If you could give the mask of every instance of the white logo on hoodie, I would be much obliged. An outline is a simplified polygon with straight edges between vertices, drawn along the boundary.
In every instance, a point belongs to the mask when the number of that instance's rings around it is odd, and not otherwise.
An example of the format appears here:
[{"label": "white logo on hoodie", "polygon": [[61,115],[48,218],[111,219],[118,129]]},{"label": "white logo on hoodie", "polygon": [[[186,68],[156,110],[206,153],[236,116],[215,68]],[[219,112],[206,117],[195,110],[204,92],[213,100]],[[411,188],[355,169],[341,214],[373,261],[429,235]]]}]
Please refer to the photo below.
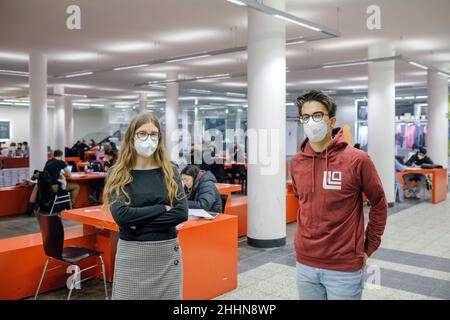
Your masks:
[{"label": "white logo on hoodie", "polygon": [[328,171],[324,171],[323,178],[323,189],[334,190],[341,190],[342,182],[342,173],[338,171],[332,171],[334,172]]}]

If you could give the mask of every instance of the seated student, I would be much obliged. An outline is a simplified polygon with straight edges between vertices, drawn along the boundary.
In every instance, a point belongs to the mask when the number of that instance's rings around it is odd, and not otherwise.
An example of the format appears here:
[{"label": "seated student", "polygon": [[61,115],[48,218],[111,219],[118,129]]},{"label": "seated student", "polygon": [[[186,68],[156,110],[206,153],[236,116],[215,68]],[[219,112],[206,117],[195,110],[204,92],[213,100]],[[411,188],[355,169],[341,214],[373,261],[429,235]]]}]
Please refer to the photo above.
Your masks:
[{"label": "seated student", "polygon": [[90,139],[89,146],[91,148],[93,148],[97,146],[97,145],[94,139]]},{"label": "seated student", "polygon": [[[404,200],[403,184],[398,177],[396,173],[395,175],[395,185],[397,189],[398,196],[399,202],[403,202]],[[395,156],[395,172],[402,172],[406,170],[406,166],[404,164],[404,160],[403,158],[399,156]]]},{"label": "seated student", "polygon": [[194,209],[202,209],[213,212],[220,213],[223,211],[221,198],[216,186],[215,185],[216,179],[212,173],[208,171],[203,171],[194,165],[187,165],[181,172],[181,176],[185,189],[186,194],[188,198],[188,207]]},{"label": "seated student", "polygon": [[[416,173],[412,173],[404,175],[404,179],[407,186],[409,193],[405,196],[408,198],[414,198],[419,199],[420,197],[418,194],[425,191],[424,187],[428,186],[427,185],[426,179],[425,175]],[[433,164],[433,162],[427,155],[427,150],[421,146],[416,154],[413,155],[406,163],[407,166],[419,167],[423,164]],[[419,182],[419,186],[415,189],[412,185],[412,181]]]},{"label": "seated student", "polygon": [[16,157],[17,155],[17,146],[15,142],[11,142],[7,155],[7,157]]},{"label": "seated student", "polygon": [[[68,191],[71,195],[72,207],[73,207],[80,188],[78,184],[66,181],[66,178],[71,176],[70,171],[66,164],[62,159],[63,154],[61,150],[55,150],[52,158],[46,162],[45,166],[43,171],[47,171],[51,179],[51,191],[55,193],[61,188]],[[27,208],[27,213],[29,216],[33,216],[38,194],[38,185],[36,184],[33,189],[29,201]],[[38,171],[36,169],[31,180],[37,180],[41,173]],[[63,173],[60,171],[63,170]]]},{"label": "seated student", "polygon": [[70,178],[71,174],[70,170],[67,168],[67,164],[62,160],[63,152],[60,150],[55,150],[52,159],[48,160],[44,168],[44,172],[48,172],[51,180],[50,183],[52,192],[57,193],[60,187],[66,187],[62,189],[69,191],[71,196],[72,205],[73,207],[76,199],[80,188],[78,184],[70,182],[66,182],[66,178]]},{"label": "seated student", "polygon": [[22,155],[25,157],[29,157],[29,151],[28,142],[24,141],[22,144]]}]

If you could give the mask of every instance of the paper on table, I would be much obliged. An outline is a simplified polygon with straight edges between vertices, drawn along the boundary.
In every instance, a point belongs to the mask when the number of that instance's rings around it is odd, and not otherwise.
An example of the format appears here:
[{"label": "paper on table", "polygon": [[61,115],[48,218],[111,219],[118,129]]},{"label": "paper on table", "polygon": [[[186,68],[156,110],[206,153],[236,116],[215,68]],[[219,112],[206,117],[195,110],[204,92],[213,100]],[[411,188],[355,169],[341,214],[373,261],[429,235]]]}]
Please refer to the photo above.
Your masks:
[{"label": "paper on table", "polygon": [[188,214],[189,216],[193,216],[206,219],[213,219],[215,218],[206,211],[202,209],[189,209]]}]

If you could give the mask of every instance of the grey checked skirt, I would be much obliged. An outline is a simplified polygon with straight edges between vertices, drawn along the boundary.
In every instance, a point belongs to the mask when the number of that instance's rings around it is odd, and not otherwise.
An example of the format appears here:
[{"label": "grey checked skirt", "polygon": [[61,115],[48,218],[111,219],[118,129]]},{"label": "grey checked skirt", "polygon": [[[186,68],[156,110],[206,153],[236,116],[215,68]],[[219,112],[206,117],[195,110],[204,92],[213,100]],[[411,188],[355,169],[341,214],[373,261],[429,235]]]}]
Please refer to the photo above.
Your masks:
[{"label": "grey checked skirt", "polygon": [[117,249],[114,274],[112,300],[156,300],[160,299],[171,300],[182,300],[182,261],[181,252],[177,238],[173,239],[161,241],[127,241],[119,239]]}]

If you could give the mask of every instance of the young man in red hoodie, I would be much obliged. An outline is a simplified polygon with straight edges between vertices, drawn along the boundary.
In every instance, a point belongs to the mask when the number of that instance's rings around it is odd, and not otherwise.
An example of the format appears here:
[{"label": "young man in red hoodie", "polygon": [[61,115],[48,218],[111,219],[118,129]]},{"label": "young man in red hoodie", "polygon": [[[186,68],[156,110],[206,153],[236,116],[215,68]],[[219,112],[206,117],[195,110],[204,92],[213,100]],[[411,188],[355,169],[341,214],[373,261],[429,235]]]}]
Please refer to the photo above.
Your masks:
[{"label": "young man in red hoodie", "polygon": [[[368,154],[348,145],[343,136],[343,131],[339,128],[333,129],[336,122],[336,102],[322,91],[311,91],[297,98],[300,117],[307,138],[302,142],[299,153],[292,158],[291,169],[294,189],[299,205],[295,242],[297,266],[297,282],[300,299],[314,300],[337,299],[361,299],[363,288],[363,271],[368,257],[379,247],[387,218],[387,203],[381,181],[374,165]],[[368,224],[365,231],[362,196],[363,191],[371,204]]]}]

